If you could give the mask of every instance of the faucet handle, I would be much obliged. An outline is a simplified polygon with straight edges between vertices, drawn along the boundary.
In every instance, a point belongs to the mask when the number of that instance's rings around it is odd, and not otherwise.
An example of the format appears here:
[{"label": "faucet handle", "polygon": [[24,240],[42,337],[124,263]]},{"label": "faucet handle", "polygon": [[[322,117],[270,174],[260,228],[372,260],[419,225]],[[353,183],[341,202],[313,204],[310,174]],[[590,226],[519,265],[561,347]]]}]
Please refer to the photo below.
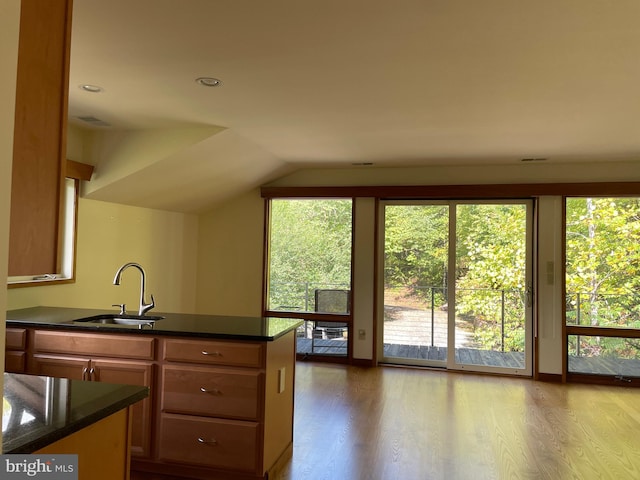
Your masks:
[{"label": "faucet handle", "polygon": [[124,304],[112,304],[112,306],[119,307],[120,307],[120,315],[125,315],[126,313],[126,305]]},{"label": "faucet handle", "polygon": [[146,312],[147,312],[155,307],[155,300],[153,294],[150,295],[151,299],[151,303],[150,304],[146,304],[142,303],[140,307],[139,315],[142,316],[146,314]]}]

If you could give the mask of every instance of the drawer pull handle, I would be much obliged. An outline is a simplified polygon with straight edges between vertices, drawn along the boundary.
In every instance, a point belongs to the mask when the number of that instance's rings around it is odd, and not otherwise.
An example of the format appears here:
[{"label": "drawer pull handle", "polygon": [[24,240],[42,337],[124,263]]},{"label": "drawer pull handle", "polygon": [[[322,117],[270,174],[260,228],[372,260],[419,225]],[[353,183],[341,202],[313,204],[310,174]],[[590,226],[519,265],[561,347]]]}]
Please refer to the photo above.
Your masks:
[{"label": "drawer pull handle", "polygon": [[200,387],[200,391],[203,393],[215,394],[216,395],[222,394],[221,390],[217,389],[208,389],[204,387]]},{"label": "drawer pull handle", "polygon": [[201,353],[204,355],[211,356],[222,356],[222,354],[221,353],[216,351],[214,352],[209,352],[205,350],[204,349]]},{"label": "drawer pull handle", "polygon": [[204,439],[200,437],[197,439],[198,443],[212,446],[216,446],[218,444],[217,440],[213,439],[209,440],[204,440]]}]

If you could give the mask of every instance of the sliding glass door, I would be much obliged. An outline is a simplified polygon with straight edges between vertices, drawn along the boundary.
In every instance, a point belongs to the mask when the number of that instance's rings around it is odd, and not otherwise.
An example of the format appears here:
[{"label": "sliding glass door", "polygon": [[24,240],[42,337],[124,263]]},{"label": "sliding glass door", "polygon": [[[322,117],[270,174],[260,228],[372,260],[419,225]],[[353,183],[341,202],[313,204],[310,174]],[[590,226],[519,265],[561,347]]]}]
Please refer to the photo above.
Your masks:
[{"label": "sliding glass door", "polygon": [[529,201],[449,202],[397,202],[387,201],[382,203],[381,216],[383,246],[380,250],[383,275],[381,288],[382,362],[445,367],[451,369],[531,375],[531,323],[532,313],[531,248],[531,205]]}]

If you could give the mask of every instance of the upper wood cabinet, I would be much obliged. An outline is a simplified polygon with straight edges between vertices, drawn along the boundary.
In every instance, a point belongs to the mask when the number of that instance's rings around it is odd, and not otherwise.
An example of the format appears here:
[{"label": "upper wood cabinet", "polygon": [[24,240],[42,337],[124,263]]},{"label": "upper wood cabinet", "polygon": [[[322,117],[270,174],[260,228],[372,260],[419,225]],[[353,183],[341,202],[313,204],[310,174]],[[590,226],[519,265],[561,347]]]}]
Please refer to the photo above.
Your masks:
[{"label": "upper wood cabinet", "polygon": [[34,275],[57,272],[59,266],[60,236],[59,225],[61,216],[63,184],[65,177],[66,135],[71,27],[72,0],[22,0],[18,57],[11,204],[9,259],[9,276]]}]

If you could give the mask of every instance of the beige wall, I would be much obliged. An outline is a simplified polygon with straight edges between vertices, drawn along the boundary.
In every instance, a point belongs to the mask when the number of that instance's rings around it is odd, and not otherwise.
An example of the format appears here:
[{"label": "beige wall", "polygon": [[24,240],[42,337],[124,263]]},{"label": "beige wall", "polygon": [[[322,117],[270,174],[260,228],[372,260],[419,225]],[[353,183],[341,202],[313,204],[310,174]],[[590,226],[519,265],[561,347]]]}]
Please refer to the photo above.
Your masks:
[{"label": "beige wall", "polygon": [[261,315],[262,307],[262,291],[264,211],[264,203],[259,192],[257,188],[216,209],[200,216],[199,225],[197,282],[197,312],[202,313],[209,313],[233,315]]},{"label": "beige wall", "polygon": [[[13,150],[14,111],[15,99],[19,22],[20,0],[1,0],[0,5],[0,104],[0,110],[0,274],[6,278],[8,265],[7,261],[8,255],[9,218],[11,176],[11,167]],[[4,346],[5,342],[5,323],[6,289],[0,289],[0,344]],[[4,355],[0,360],[0,366],[4,372]],[[0,389],[3,389],[3,380],[0,376]],[[2,434],[0,430],[0,444],[2,440]]]},{"label": "beige wall", "polygon": [[[121,285],[116,287],[112,284],[115,273],[120,266],[128,262],[138,262],[145,269],[147,280],[147,303],[153,293],[156,303],[155,312],[170,312],[193,313],[195,309],[196,287],[196,264],[198,219],[196,215],[185,214],[104,202],[80,198],[78,208],[76,283],[9,289],[7,308],[14,309],[40,305],[108,309],[113,309],[112,304],[125,303],[129,312],[136,312],[139,303],[140,277],[136,269],[129,269],[123,275]],[[91,155],[86,146],[86,133],[70,125],[67,137],[67,158],[90,164]]]},{"label": "beige wall", "polygon": [[154,294],[156,305],[155,311],[192,313],[195,307],[195,273],[197,242],[197,216],[155,210],[84,199],[80,199],[79,205],[76,270],[76,283],[69,284],[9,289],[8,308],[13,309],[39,305],[111,309],[112,304],[126,303],[129,311],[135,311],[139,302],[140,276],[135,269],[127,270],[123,275],[120,287],[112,285],[116,270],[126,262],[137,262],[143,266],[147,275],[147,294]]}]

